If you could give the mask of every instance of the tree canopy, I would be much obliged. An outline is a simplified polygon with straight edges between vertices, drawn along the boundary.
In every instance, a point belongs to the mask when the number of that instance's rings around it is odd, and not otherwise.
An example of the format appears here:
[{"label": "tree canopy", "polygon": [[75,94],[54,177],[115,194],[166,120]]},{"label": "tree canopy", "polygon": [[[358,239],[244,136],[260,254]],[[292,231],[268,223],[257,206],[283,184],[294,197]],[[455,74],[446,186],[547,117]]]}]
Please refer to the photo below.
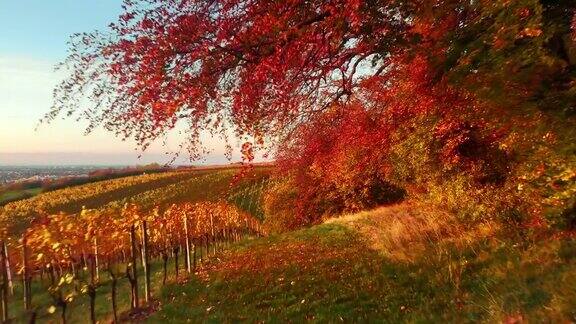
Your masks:
[{"label": "tree canopy", "polygon": [[[229,130],[246,141],[241,149],[246,160],[254,157],[254,148],[273,147],[280,165],[295,178],[300,198],[316,197],[323,190],[338,205],[356,209],[368,201],[378,201],[372,188],[383,183],[410,183],[430,193],[431,188],[454,175],[467,175],[467,184],[476,188],[495,186],[509,189],[505,208],[516,209],[515,189],[543,159],[551,160],[549,182],[572,170],[570,138],[576,102],[576,6],[572,0],[442,0],[438,1],[408,0],[125,0],[121,17],[106,30],[76,35],[72,38],[70,55],[63,65],[70,74],[55,90],[55,105],[47,116],[48,121],[64,112],[89,121],[88,131],[100,125],[126,138],[134,138],[143,149],[183,121],[189,136],[182,144],[194,158],[202,154],[200,135],[204,130],[226,138]],[[571,189],[563,188],[563,195],[570,196]],[[426,148],[415,156],[415,148]]]}]

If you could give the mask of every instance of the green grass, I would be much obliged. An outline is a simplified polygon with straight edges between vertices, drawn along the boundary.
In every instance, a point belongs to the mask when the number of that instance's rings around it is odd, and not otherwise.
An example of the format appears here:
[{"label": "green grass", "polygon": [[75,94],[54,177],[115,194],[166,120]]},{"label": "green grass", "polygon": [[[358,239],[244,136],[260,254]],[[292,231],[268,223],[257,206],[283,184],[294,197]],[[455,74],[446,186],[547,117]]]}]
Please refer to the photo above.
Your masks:
[{"label": "green grass", "polygon": [[431,245],[412,263],[391,261],[376,250],[370,249],[358,234],[340,224],[325,224],[292,233],[249,241],[237,246],[217,263],[208,268],[204,274],[194,278],[186,285],[172,284],[162,290],[162,309],[150,318],[149,322],[234,322],[238,321],[259,322],[296,322],[312,320],[322,322],[356,321],[399,322],[492,322],[521,317],[533,321],[547,320],[552,322],[576,320],[576,244],[573,239],[555,239],[532,245],[502,237],[482,240],[463,248],[439,244]]},{"label": "green grass", "polygon": [[27,198],[32,197],[41,193],[42,192],[42,188],[31,188],[33,189],[11,190],[0,193],[0,206],[5,204],[9,202]]}]

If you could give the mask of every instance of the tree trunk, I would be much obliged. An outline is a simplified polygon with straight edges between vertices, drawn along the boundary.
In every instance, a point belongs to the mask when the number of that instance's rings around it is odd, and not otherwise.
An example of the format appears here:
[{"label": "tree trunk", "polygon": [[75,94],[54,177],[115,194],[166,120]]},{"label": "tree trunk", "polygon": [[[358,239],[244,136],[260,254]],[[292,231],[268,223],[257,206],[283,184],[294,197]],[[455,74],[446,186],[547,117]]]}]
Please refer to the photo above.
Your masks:
[{"label": "tree trunk", "polygon": [[75,265],[75,261],[72,259],[70,262],[71,270],[72,268],[72,274],[75,276],[73,277],[78,277],[78,275]]},{"label": "tree trunk", "polygon": [[66,319],[67,303],[63,296],[63,294],[61,290],[51,297],[55,298],[54,299],[56,306],[60,308],[61,310],[61,316],[62,324],[66,324]]},{"label": "tree trunk", "polygon": [[201,236],[198,240],[199,246],[198,253],[199,253],[198,257],[198,261],[200,264],[203,259],[203,242]]},{"label": "tree trunk", "polygon": [[[55,274],[54,269],[52,263],[48,264],[49,270],[49,274],[51,285],[54,286],[55,284]],[[26,277],[25,275],[24,278]]]},{"label": "tree trunk", "polygon": [[130,285],[131,297],[131,309],[133,310],[137,308],[138,306],[137,284],[137,280],[135,280],[133,276],[132,269],[131,271],[132,264],[131,267],[127,267],[126,270],[126,277],[128,280]]},{"label": "tree trunk", "polygon": [[82,268],[87,268],[88,266],[88,264],[86,254],[84,250],[84,248],[81,255],[81,262]]},{"label": "tree trunk", "polygon": [[57,271],[58,277],[59,279],[62,278],[63,274],[63,271],[62,266],[60,262],[57,262],[56,265],[58,266]]}]

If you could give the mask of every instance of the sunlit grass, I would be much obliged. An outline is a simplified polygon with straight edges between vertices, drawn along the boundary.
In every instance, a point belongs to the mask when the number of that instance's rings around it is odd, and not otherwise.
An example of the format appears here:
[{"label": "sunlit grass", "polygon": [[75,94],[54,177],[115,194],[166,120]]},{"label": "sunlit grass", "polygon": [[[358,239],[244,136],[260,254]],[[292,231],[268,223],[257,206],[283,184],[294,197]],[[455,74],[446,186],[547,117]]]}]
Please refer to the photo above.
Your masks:
[{"label": "sunlit grass", "polygon": [[[421,223],[416,219],[407,219],[407,225],[421,224],[415,228],[395,223],[398,219],[385,223],[386,218],[407,216],[399,206],[391,208],[392,213],[382,209],[371,212],[365,212],[304,230],[247,241],[237,245],[220,262],[211,264],[202,274],[185,285],[173,284],[163,289],[161,310],[152,316],[151,322],[260,321],[283,322],[313,320],[317,321],[452,322],[497,322],[516,319],[563,321],[574,320],[576,311],[576,242],[572,239],[547,239],[535,245],[506,235],[504,230],[486,224],[465,229],[440,218],[430,222]],[[453,227],[442,230],[442,224]],[[381,230],[364,228],[375,226]]]}]

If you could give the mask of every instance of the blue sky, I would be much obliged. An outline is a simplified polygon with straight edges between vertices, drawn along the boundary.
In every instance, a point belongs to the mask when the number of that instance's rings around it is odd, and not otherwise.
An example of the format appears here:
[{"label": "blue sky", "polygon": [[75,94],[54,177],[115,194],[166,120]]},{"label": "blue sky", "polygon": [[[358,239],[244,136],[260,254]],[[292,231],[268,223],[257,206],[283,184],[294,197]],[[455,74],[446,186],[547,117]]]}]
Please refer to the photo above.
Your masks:
[{"label": "blue sky", "polygon": [[[142,160],[137,159],[138,154],[132,142],[125,142],[102,130],[97,130],[89,136],[82,136],[85,124],[70,120],[58,120],[49,125],[43,125],[36,131],[37,122],[48,110],[51,104],[51,96],[52,90],[62,76],[53,71],[53,66],[66,57],[68,37],[74,33],[106,28],[111,22],[115,21],[120,13],[122,0],[0,0],[0,164],[93,164],[95,160],[100,164],[126,164],[147,163],[153,161],[164,162],[166,147],[154,146],[145,154]],[[225,162],[223,155],[223,144],[211,139],[208,144],[216,151],[207,161],[215,163]],[[168,150],[177,147],[178,138],[169,141]]]},{"label": "blue sky", "polygon": [[122,0],[0,0],[0,51],[1,55],[24,56],[55,61],[61,60],[66,55],[66,45],[69,35],[77,32],[81,32],[104,28],[120,14]]}]

